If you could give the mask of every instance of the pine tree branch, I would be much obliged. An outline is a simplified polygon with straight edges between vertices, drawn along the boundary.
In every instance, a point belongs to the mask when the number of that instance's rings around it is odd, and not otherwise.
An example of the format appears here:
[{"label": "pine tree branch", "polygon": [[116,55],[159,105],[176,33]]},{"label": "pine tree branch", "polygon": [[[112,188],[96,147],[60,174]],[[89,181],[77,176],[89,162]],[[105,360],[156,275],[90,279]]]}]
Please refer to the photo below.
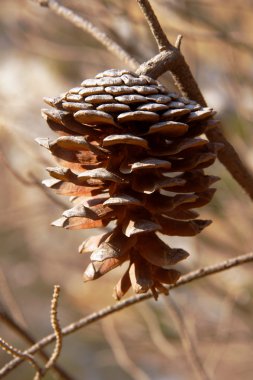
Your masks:
[{"label": "pine tree branch", "polygon": [[[148,299],[152,298],[152,294],[148,293],[149,294],[143,294],[130,297],[113,305],[106,307],[83,318],[76,322],[72,323],[64,328],[62,328],[62,337],[73,333],[86,326],[107,316],[133,305]],[[168,289],[169,290],[179,287],[194,281],[229,269],[253,261],[253,252],[244,255],[236,256],[236,257],[211,266],[204,267],[190,273],[181,277],[177,283],[169,286]],[[38,351],[42,348],[55,341],[57,335],[51,334],[42,339],[34,345],[24,352],[24,354],[32,354]],[[0,371],[0,379],[4,377],[8,373],[22,363],[23,359],[16,358],[5,365]]]},{"label": "pine tree branch", "polygon": [[[205,100],[191,71],[184,57],[178,48],[173,46],[166,38],[168,42],[166,50],[164,49],[157,55],[141,65],[137,70],[137,74],[145,74],[155,78],[157,78],[165,72],[170,71],[175,83],[184,96],[188,97],[196,101],[203,106],[207,105]],[[253,201],[253,175],[241,160],[235,149],[226,139],[221,130],[221,124],[220,127],[209,131],[206,135],[211,142],[218,142],[222,143],[224,147],[218,153],[218,157],[220,161],[251,198]],[[151,23],[149,20],[156,18],[153,10],[150,5],[148,0],[142,1],[142,11],[149,15],[148,23],[154,36],[161,35],[160,24]],[[160,47],[160,43],[155,36],[159,49]]]},{"label": "pine tree branch", "polygon": [[42,6],[47,7],[56,14],[61,17],[62,17],[79,28],[91,35],[111,52],[128,65],[133,69],[137,68],[139,64],[137,60],[136,60],[118,44],[109,37],[106,33],[102,31],[92,23],[75,13],[70,9],[62,5],[56,0],[35,0],[38,4]]}]

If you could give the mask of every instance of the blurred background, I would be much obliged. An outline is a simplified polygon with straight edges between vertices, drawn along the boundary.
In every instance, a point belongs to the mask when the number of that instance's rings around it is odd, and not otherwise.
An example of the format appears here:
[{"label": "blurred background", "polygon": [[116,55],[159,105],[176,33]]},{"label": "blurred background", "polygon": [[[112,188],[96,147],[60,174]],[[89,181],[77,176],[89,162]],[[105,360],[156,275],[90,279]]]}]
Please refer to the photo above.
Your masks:
[{"label": "blurred background", "polygon": [[[47,192],[39,184],[47,175],[45,167],[55,165],[51,156],[34,142],[35,137],[44,137],[52,135],[40,114],[44,96],[55,96],[108,68],[125,68],[125,64],[110,54],[92,37],[51,12],[28,0],[0,0],[0,146],[1,150],[0,209],[0,312],[8,313],[38,340],[50,333],[50,302],[54,284],[61,285],[59,313],[60,323],[64,326],[115,301],[111,297],[112,289],[122,270],[116,270],[97,281],[83,284],[82,273],[90,258],[78,254],[78,245],[95,231],[67,231],[51,227],[50,223],[59,217],[65,204],[68,209],[68,200]],[[166,297],[136,305],[66,337],[59,363],[75,380],[133,379],[138,380],[193,380],[197,378],[186,349],[189,335],[196,348],[198,357],[211,379],[253,379],[253,301],[252,264],[248,264],[172,291],[173,306]],[[224,132],[247,166],[253,170],[252,94],[253,84],[253,1],[226,0],[159,0],[151,2],[171,42],[175,41],[178,34],[183,34],[182,50],[209,105],[215,109],[223,123]],[[216,195],[210,205],[200,210],[201,217],[214,220],[213,224],[197,238],[173,238],[170,244],[187,249],[192,254],[181,267],[183,273],[252,251],[253,208],[251,202],[218,161],[208,172],[221,177]],[[114,0],[72,1],[62,0],[62,4],[70,7],[106,32],[140,62],[148,59],[158,52],[136,0]],[[25,349],[28,345],[2,321],[0,325],[0,336],[19,349]],[[10,380],[28,380],[33,378],[34,370],[25,363],[5,377]],[[0,366],[10,360],[10,356],[0,351]],[[173,88],[168,73],[160,80],[169,87]],[[54,379],[50,371],[44,379]],[[49,346],[46,351],[50,353],[53,347]]]}]

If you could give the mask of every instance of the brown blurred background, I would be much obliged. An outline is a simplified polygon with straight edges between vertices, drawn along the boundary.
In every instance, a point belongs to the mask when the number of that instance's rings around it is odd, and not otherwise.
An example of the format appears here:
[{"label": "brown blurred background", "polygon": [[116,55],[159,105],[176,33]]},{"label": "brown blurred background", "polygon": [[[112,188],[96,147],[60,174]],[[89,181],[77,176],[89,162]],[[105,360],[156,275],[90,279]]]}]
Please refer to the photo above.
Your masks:
[{"label": "brown blurred background", "polygon": [[[33,141],[38,136],[50,136],[50,132],[40,114],[43,96],[55,96],[108,68],[122,68],[126,66],[105,49],[93,38],[44,8],[29,0],[0,0],[0,145],[2,153],[0,164],[1,171],[0,202],[0,307],[13,315],[37,340],[51,332],[49,311],[53,284],[60,284],[62,289],[60,300],[59,315],[62,326],[114,302],[111,296],[112,290],[121,269],[114,271],[96,282],[82,284],[82,272],[89,258],[78,254],[78,246],[93,230],[87,232],[58,230],[50,226],[51,222],[59,217],[62,211],[61,202],[68,204],[68,200],[46,193],[38,183],[48,175],[44,167],[56,165],[48,154]],[[253,170],[252,94],[253,84],[253,1],[226,0],[156,0],[152,4],[170,40],[174,42],[178,34],[183,34],[182,50],[210,106],[215,108],[223,123],[225,135],[235,147],[244,162]],[[167,299],[162,296],[158,302],[150,301],[134,306],[65,338],[59,362],[76,380],[101,380],[118,379],[193,380],[195,376],[182,344],[178,322]],[[185,327],[196,345],[201,362],[212,379],[253,379],[253,300],[252,263],[214,276],[170,292],[184,319]],[[215,197],[211,204],[200,211],[203,218],[213,219],[214,223],[197,238],[173,238],[171,244],[191,251],[191,256],[181,267],[183,273],[241,254],[252,251],[253,208],[250,201],[221,164],[217,163],[208,171],[221,177]],[[106,32],[141,62],[157,53],[155,44],[135,0],[61,1]],[[10,380],[28,380],[33,378],[33,371],[26,362],[6,377]],[[0,336],[21,350],[28,346],[1,322]],[[0,351],[0,366],[4,365],[11,357]],[[171,87],[169,75],[163,75],[162,82]],[[52,374],[47,373],[45,380],[53,379]]]}]

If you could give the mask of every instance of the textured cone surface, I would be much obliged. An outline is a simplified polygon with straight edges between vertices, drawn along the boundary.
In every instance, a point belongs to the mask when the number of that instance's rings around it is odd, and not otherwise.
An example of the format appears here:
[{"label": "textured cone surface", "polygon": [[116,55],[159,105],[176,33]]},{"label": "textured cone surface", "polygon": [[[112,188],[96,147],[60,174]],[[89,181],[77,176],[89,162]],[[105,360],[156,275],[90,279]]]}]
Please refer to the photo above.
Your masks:
[{"label": "textured cone surface", "polygon": [[216,122],[213,118],[214,112],[208,107],[203,108],[195,102],[170,92],[156,80],[143,75],[138,76],[126,70],[115,70],[111,69],[99,74],[94,78],[83,81],[80,87],[75,87],[58,98],[45,98],[45,102],[54,108],[43,110],[43,115],[51,129],[60,136],[55,139],[37,139],[39,144],[49,149],[61,166],[47,169],[53,179],[44,181],[44,184],[59,194],[71,196],[74,207],[64,212],[62,217],[52,224],[69,229],[80,229],[99,228],[106,226],[112,221],[116,222],[111,231],[86,240],[80,247],[80,252],[89,252],[91,261],[84,274],[84,281],[96,279],[125,262],[129,262],[128,268],[114,289],[114,297],[119,299],[132,287],[136,293],[147,292],[150,288],[155,298],[159,292],[168,293],[163,284],[172,284],[178,280],[180,273],[171,267],[188,256],[187,252],[179,248],[171,248],[160,239],[157,233],[169,236],[194,236],[211,223],[197,218],[198,214],[193,209],[203,206],[211,200],[215,190],[208,188],[219,178],[206,175],[203,170],[214,162],[220,144],[211,143],[199,136],[211,128],[216,127]]}]

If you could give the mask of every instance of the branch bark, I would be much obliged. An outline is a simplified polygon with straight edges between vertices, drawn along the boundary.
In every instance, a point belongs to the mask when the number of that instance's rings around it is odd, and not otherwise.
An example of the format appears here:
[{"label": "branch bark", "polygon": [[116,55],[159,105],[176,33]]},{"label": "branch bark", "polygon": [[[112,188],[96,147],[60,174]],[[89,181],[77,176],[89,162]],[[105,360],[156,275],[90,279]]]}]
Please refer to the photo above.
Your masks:
[{"label": "branch bark", "polygon": [[[152,294],[148,293],[130,297],[113,305],[106,307],[83,318],[78,321],[71,324],[62,329],[62,336],[71,334],[86,326],[107,316],[133,305],[148,299],[152,298]],[[169,286],[168,289],[169,290],[179,287],[196,280],[213,274],[218,273],[243,264],[253,261],[253,252],[247,254],[238,256],[214,265],[201,268],[186,275],[181,277],[181,279],[175,284]],[[38,351],[42,348],[55,341],[56,337],[56,334],[51,334],[42,339],[23,353],[28,354],[32,354]],[[16,358],[5,365],[0,371],[0,379],[1,379],[12,370],[22,363],[22,359]]]}]

